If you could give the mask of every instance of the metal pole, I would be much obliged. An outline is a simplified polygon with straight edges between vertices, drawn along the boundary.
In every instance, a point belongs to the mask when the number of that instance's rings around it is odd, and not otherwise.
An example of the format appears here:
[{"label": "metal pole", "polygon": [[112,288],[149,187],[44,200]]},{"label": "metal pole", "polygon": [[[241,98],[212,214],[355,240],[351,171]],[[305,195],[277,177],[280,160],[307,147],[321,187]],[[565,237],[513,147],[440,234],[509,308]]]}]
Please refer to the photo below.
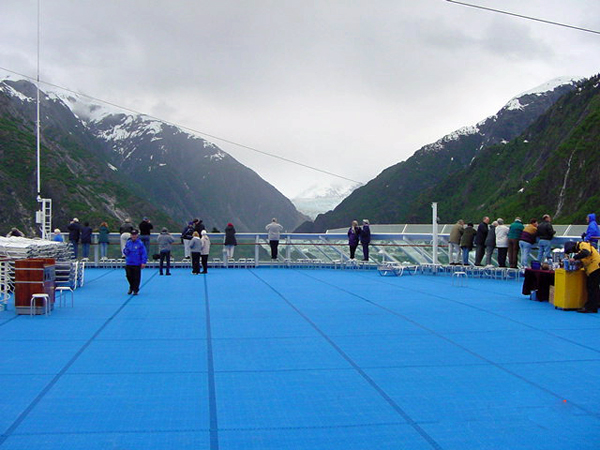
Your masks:
[{"label": "metal pole", "polygon": [[438,227],[437,206],[437,202],[432,202],[432,211],[433,209],[432,216],[433,214],[432,220],[433,228],[432,232],[433,240],[433,264],[438,264]]}]

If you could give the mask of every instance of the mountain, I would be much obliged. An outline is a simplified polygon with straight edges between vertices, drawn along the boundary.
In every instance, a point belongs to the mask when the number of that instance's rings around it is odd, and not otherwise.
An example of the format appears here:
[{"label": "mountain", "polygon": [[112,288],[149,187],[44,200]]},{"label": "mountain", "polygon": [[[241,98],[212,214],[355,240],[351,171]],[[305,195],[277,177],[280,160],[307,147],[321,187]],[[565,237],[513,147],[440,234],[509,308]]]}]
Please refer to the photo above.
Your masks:
[{"label": "mountain", "polygon": [[[223,229],[228,222],[233,222],[238,231],[259,231],[275,216],[290,231],[308,218],[297,211],[291,202],[271,185],[216,146],[195,135],[170,124],[148,117],[98,105],[74,94],[50,92],[41,94],[42,158],[42,196],[53,198],[53,226],[64,227],[74,215],[95,225],[106,219],[113,230],[127,216],[136,222],[146,215],[158,226],[167,226],[177,231],[192,217],[202,218],[208,229]],[[1,227],[19,226],[33,231],[33,216],[36,209],[35,129],[36,89],[28,80],[6,80],[0,82],[0,156],[13,165],[0,168],[0,200],[4,206],[0,223]]]},{"label": "mountain", "polygon": [[332,210],[353,191],[361,185],[357,183],[346,184],[338,183],[333,183],[325,185],[314,185],[306,189],[291,200],[298,210],[305,214],[314,220],[318,214]]},{"label": "mountain", "polygon": [[540,87],[524,93],[510,100],[497,114],[486,119],[473,126],[465,127],[445,136],[432,144],[426,145],[406,160],[386,169],[374,179],[357,189],[336,207],[333,211],[318,215],[314,222],[305,222],[296,230],[304,232],[322,232],[328,229],[346,226],[355,218],[369,218],[372,223],[410,223],[427,222],[431,220],[431,211],[429,202],[424,208],[422,193],[432,188],[468,167],[476,160],[483,149],[499,144],[508,142],[518,136],[552,106],[559,98],[575,89],[580,79],[562,78],[551,81]]},{"label": "mountain", "polygon": [[518,137],[510,142],[491,146],[481,151],[471,164],[420,194],[414,203],[421,206],[415,210],[415,215],[422,217],[432,212],[426,206],[432,201],[438,201],[438,214],[443,221],[452,222],[460,216],[467,220],[479,221],[483,215],[512,219],[517,215],[528,221],[531,216],[539,218],[544,214],[550,214],[555,222],[565,224],[576,223],[583,224],[588,213],[597,212],[600,204],[600,192],[597,187],[600,176],[600,76],[595,76],[579,85],[576,89],[563,96]]}]

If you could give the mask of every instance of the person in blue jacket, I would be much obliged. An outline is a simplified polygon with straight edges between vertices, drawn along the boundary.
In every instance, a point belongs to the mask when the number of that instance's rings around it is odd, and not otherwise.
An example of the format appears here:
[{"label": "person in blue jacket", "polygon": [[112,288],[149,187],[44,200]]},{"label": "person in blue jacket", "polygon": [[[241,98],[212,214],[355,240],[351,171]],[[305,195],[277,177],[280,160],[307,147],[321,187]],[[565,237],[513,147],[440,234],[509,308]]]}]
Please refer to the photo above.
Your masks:
[{"label": "person in blue jacket", "polygon": [[129,288],[128,295],[138,295],[141,281],[141,269],[144,268],[147,261],[147,257],[146,248],[139,238],[139,231],[134,229],[131,233],[130,239],[126,243],[123,252],[126,264],[125,268],[126,272],[126,277],[129,283]]},{"label": "person in blue jacket", "polygon": [[590,213],[587,217],[588,226],[586,232],[582,234],[582,239],[586,242],[590,242],[593,246],[597,248],[598,237],[600,236],[600,231],[596,221],[596,217],[595,213]]}]

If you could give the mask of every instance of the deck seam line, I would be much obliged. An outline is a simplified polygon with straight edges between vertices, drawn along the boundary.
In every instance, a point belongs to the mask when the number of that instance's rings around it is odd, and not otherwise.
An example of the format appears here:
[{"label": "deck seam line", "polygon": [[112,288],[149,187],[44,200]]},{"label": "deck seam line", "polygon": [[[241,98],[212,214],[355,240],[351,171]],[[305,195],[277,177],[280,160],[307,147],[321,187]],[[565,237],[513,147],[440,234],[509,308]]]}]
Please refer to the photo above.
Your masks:
[{"label": "deck seam line", "polygon": [[209,417],[210,450],[219,450],[218,421],[216,395],[215,376],[211,325],[210,306],[207,277],[204,277],[204,286],[206,326],[207,365]]},{"label": "deck seam line", "polygon": [[[469,349],[440,333],[433,330],[406,316],[366,298],[338,286],[333,285],[317,278],[302,274],[308,277],[321,282],[322,283],[336,288],[343,292],[347,293],[390,313],[407,321],[425,330],[442,339],[497,368],[543,391],[560,400],[564,400],[564,398],[553,391],[540,385],[537,383],[522,376],[499,363],[497,363]],[[600,417],[600,414],[590,411],[579,404],[571,401],[570,405],[574,406],[592,417]],[[449,301],[446,298],[432,294],[433,296]],[[542,330],[537,330],[533,328],[534,331],[544,331]],[[479,310],[477,307],[472,308]]]},{"label": "deck seam line", "polygon": [[397,403],[348,355],[323,331],[307,316],[301,311],[281,293],[265,280],[258,275],[253,269],[251,272],[254,276],[265,284],[285,302],[326,340],[354,369],[407,423],[433,448],[437,450],[442,450],[441,446],[405,411]]}]

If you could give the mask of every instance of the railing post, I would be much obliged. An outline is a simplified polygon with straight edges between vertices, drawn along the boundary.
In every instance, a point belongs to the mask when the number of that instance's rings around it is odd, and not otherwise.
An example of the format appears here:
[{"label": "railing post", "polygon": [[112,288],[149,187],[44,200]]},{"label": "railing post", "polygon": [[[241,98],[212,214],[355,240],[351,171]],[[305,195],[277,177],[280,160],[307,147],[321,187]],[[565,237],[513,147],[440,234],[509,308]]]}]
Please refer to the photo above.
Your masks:
[{"label": "railing post", "polygon": [[258,267],[259,265],[259,256],[260,254],[259,249],[260,243],[260,239],[259,235],[256,235],[255,238],[255,245],[254,250],[255,256],[254,261],[255,259],[255,267]]},{"label": "railing post", "polygon": [[438,227],[437,206],[437,202],[432,202],[432,221],[433,227],[432,231],[433,239],[433,264],[438,264]]}]

